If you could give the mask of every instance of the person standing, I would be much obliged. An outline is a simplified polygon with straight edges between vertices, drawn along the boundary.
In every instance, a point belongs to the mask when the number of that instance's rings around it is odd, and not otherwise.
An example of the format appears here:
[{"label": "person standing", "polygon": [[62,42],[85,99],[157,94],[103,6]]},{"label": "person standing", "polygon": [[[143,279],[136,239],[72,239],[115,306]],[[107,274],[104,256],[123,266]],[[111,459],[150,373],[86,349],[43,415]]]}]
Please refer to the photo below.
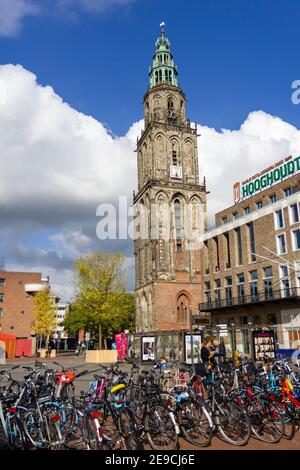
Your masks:
[{"label": "person standing", "polygon": [[202,344],[200,355],[202,361],[205,366],[208,366],[212,357],[214,356],[214,354],[211,349],[212,344],[210,339],[205,339]]},{"label": "person standing", "polygon": [[226,349],[224,343],[222,342],[215,336],[213,339],[213,349],[214,353],[213,357],[215,362],[218,364],[224,363],[226,360]]}]

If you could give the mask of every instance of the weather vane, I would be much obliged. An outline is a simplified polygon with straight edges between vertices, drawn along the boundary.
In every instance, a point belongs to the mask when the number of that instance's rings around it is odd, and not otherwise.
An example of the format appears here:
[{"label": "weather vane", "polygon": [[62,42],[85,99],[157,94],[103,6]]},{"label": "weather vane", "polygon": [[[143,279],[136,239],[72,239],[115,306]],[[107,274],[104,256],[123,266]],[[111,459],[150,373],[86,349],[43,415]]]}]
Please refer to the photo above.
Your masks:
[{"label": "weather vane", "polygon": [[164,31],[165,25],[166,25],[164,21],[160,23],[161,31],[161,35],[164,35],[165,29]]}]

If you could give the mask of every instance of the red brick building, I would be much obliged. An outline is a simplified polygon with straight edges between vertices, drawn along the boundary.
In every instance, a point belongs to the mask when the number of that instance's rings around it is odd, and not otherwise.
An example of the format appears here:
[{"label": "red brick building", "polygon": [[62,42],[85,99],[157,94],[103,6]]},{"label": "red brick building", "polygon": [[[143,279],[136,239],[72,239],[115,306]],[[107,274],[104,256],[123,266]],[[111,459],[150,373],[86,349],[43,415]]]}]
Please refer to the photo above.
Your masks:
[{"label": "red brick building", "polygon": [[33,311],[34,307],[33,298],[35,293],[43,289],[44,287],[49,285],[49,278],[43,278],[41,273],[17,272],[10,272],[2,271],[0,274],[0,333],[8,334],[16,336],[16,339],[33,339],[32,327],[33,321]]}]

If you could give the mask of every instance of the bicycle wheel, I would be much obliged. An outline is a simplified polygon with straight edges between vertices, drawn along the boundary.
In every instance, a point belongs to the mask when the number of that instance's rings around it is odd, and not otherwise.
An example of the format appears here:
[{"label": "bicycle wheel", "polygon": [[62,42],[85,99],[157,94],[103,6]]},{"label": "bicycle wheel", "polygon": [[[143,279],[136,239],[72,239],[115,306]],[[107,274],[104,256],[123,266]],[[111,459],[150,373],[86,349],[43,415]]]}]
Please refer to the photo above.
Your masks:
[{"label": "bicycle wheel", "polygon": [[27,448],[27,444],[25,435],[23,427],[21,421],[18,416],[10,416],[7,420],[7,428],[9,439],[9,447],[14,450],[26,450]]},{"label": "bicycle wheel", "polygon": [[249,406],[248,410],[248,415],[250,419],[252,432],[256,438],[266,443],[278,443],[283,436],[284,432],[284,424],[283,419],[276,405],[269,400],[262,398],[257,400]]},{"label": "bicycle wheel", "polygon": [[218,409],[219,413],[217,414],[216,419],[217,428],[220,434],[225,441],[233,445],[242,446],[247,444],[249,440],[251,433],[251,428],[249,419],[243,408],[233,402],[229,401],[218,405]]},{"label": "bicycle wheel", "polygon": [[68,432],[65,433],[64,438],[64,444],[67,449],[76,450],[90,450],[89,440],[87,435],[87,431],[85,419],[85,415],[80,411],[75,408],[76,418],[73,422],[73,424],[69,427]]},{"label": "bicycle wheel", "polygon": [[179,410],[178,417],[179,424],[181,428],[184,438],[189,442],[194,445],[198,447],[204,447],[208,446],[211,442],[213,433],[213,429],[211,420],[208,412],[205,407],[200,404],[191,402],[186,402],[181,405]]},{"label": "bicycle wheel", "polygon": [[87,415],[85,426],[86,426],[87,436],[89,444],[90,449],[93,450],[101,450],[103,449],[101,432],[102,426],[101,428],[99,421],[97,424],[96,419],[91,419],[91,417]]},{"label": "bicycle wheel", "polygon": [[278,405],[278,409],[280,413],[283,418],[284,426],[283,436],[281,436],[285,439],[291,440],[295,436],[296,430],[296,425],[293,416],[293,412],[289,405],[291,405],[289,403],[285,402],[280,402],[276,405]]},{"label": "bicycle wheel", "polygon": [[27,409],[22,415],[22,420],[24,428],[25,433],[32,446],[39,448],[46,448],[45,437],[43,434],[43,427],[40,416],[36,409],[32,408]]},{"label": "bicycle wheel", "polygon": [[64,446],[63,445],[62,438],[60,430],[60,426],[58,421],[53,421],[50,416],[44,416],[44,424],[45,428],[47,431],[47,445],[48,449],[55,450],[63,450]]},{"label": "bicycle wheel", "polygon": [[130,411],[126,408],[121,408],[118,413],[118,429],[122,437],[125,446],[127,450],[143,450],[143,446],[139,438],[135,422],[133,417]]},{"label": "bicycle wheel", "polygon": [[145,420],[145,430],[149,444],[153,450],[173,450],[177,448],[178,442],[178,437],[175,423],[173,421],[170,413],[167,408],[161,405],[157,404],[152,406],[150,412],[146,415]]}]

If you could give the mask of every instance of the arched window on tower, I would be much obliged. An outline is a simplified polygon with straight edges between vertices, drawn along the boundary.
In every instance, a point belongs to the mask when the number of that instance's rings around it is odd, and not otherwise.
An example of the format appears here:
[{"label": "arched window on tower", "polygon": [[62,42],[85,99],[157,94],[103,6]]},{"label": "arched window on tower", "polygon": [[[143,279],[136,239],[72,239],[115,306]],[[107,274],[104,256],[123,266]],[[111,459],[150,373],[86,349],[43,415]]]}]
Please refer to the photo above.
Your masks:
[{"label": "arched window on tower", "polygon": [[172,98],[169,98],[168,101],[168,114],[170,117],[173,112],[174,110],[174,102]]},{"label": "arched window on tower", "polygon": [[177,165],[179,164],[178,147],[177,143],[174,139],[171,144],[172,146],[172,164],[176,166]]},{"label": "arched window on tower", "polygon": [[177,251],[182,251],[182,212],[181,203],[179,199],[175,199],[174,204],[174,213],[175,225],[175,229],[176,247]]},{"label": "arched window on tower", "polygon": [[158,81],[158,71],[155,71],[155,82],[157,85]]},{"label": "arched window on tower", "polygon": [[162,82],[162,71],[160,68],[159,73],[159,82]]},{"label": "arched window on tower", "polygon": [[182,323],[186,323],[188,319],[189,304],[189,300],[186,294],[184,293],[182,293],[179,297],[177,301],[177,321],[181,322]]}]

